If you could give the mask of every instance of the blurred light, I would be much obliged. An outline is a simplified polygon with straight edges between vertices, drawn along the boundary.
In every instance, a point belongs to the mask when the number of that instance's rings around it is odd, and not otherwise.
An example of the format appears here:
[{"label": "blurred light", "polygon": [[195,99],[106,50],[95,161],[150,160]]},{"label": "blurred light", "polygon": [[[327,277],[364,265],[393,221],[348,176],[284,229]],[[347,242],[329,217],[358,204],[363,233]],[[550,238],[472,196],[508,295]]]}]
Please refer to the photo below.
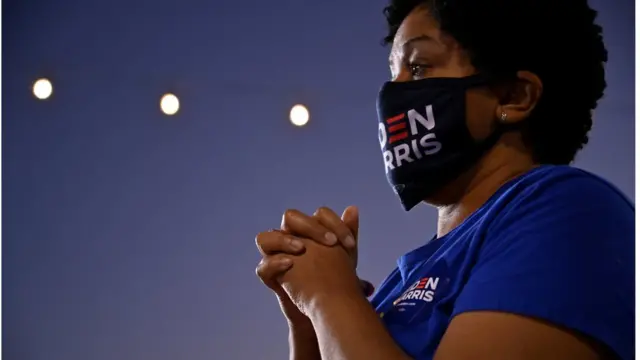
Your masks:
[{"label": "blurred light", "polygon": [[36,98],[43,100],[49,98],[51,95],[53,90],[51,82],[48,80],[43,78],[36,81],[33,86],[33,92]]},{"label": "blurred light", "polygon": [[303,105],[296,105],[291,108],[290,115],[290,120],[293,125],[298,126],[303,126],[307,124],[309,120],[309,113],[307,108]]},{"label": "blurred light", "polygon": [[175,95],[171,94],[165,94],[161,99],[160,106],[162,111],[167,115],[173,115],[177,113],[180,107],[179,101],[177,97]]}]

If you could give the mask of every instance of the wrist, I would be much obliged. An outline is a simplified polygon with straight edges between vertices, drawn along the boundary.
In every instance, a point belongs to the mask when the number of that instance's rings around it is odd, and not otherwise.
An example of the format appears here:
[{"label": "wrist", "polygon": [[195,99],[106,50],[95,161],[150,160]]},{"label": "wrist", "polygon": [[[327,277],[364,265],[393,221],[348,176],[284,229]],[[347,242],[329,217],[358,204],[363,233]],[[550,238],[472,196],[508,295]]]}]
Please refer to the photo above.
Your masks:
[{"label": "wrist", "polygon": [[299,337],[308,338],[312,337],[315,338],[315,330],[310,320],[307,319],[307,322],[301,323],[293,323],[289,322],[288,324],[290,337],[298,338]]},{"label": "wrist", "polygon": [[313,325],[314,317],[321,316],[327,309],[342,308],[349,308],[352,306],[359,306],[363,305],[370,306],[370,303],[365,294],[358,288],[355,288],[351,291],[337,293],[319,294],[311,299],[306,306],[305,312]]},{"label": "wrist", "polygon": [[361,280],[354,274],[352,279],[348,277],[339,282],[335,283],[330,286],[325,287],[312,292],[305,293],[301,293],[298,299],[302,312],[309,318],[311,318],[311,314],[319,309],[319,308],[328,304],[335,303],[350,302],[354,299],[361,299],[368,303],[366,295],[363,289]]},{"label": "wrist", "polygon": [[320,351],[318,345],[318,341],[316,333],[310,321],[307,318],[308,323],[299,323],[295,324],[289,323],[289,344],[290,354],[289,359],[294,360],[321,360]]},{"label": "wrist", "polygon": [[287,324],[290,332],[306,332],[313,331],[313,325],[310,319],[303,315],[300,317],[296,316],[295,318],[287,318]]},{"label": "wrist", "polygon": [[311,326],[310,320],[305,316],[291,300],[286,296],[278,296],[278,298],[281,309],[290,328],[293,327],[298,327]]}]

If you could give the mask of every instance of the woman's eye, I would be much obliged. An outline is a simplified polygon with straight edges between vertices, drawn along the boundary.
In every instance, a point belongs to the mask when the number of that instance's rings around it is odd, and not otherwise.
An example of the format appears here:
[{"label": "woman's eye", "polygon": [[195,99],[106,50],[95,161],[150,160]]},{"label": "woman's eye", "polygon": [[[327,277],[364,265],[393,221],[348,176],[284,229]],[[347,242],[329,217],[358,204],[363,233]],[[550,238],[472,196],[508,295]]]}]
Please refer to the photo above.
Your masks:
[{"label": "woman's eye", "polygon": [[418,64],[410,64],[409,67],[410,72],[413,78],[416,79],[424,78],[429,67],[428,65]]}]

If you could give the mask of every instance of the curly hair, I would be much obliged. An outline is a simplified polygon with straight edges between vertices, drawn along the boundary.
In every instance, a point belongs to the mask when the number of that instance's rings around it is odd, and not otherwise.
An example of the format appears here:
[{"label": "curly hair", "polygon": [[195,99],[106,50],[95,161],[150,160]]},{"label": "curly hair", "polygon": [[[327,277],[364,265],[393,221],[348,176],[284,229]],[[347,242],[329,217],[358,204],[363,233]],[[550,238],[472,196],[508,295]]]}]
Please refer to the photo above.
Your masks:
[{"label": "curly hair", "polygon": [[522,131],[525,144],[531,149],[536,162],[544,164],[569,164],[588,141],[588,134],[592,127],[592,113],[603,94],[606,86],[604,65],[608,57],[602,36],[602,29],[595,21],[597,14],[585,0],[393,0],[383,11],[388,23],[388,33],[384,40],[384,44],[390,44],[403,20],[418,6],[425,6],[439,23],[441,30],[452,36],[469,53],[472,63],[478,71],[496,76],[514,77],[517,71],[527,70],[539,76],[543,84],[543,93],[535,109],[525,123]]}]

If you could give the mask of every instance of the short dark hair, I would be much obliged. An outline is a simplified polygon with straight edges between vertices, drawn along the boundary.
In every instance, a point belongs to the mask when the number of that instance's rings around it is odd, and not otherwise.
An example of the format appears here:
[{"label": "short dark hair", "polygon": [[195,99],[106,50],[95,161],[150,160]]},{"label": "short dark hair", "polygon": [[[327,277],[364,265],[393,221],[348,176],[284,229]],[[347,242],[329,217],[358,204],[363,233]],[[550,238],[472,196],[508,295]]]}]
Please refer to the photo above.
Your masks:
[{"label": "short dark hair", "polygon": [[602,28],[594,22],[598,13],[590,7],[586,0],[393,0],[384,10],[388,25],[388,33],[384,40],[385,45],[391,43],[402,21],[418,6],[425,6],[439,23],[442,30],[456,39],[469,54],[473,65],[480,71],[499,76],[513,76],[519,70],[528,70],[539,76],[543,84],[543,93],[537,106],[523,128],[524,141],[532,150],[535,161],[545,164],[569,164],[588,141],[588,133],[592,127],[592,114],[606,87],[604,64],[608,57],[602,36]]}]

